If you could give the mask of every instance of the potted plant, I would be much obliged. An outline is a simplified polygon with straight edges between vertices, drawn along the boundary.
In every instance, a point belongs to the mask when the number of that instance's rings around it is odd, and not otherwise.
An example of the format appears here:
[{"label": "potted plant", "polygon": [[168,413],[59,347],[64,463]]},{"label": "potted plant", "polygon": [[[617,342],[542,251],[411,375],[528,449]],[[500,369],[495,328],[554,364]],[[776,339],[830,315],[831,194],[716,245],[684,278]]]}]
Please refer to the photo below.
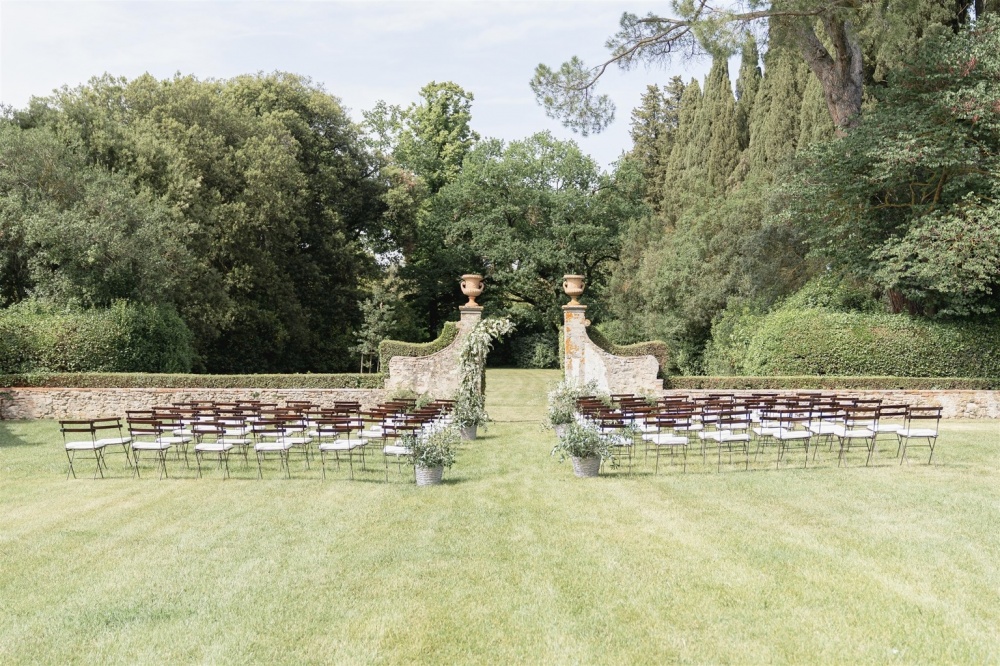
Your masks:
[{"label": "potted plant", "polygon": [[414,436],[406,444],[411,450],[412,460],[415,467],[415,477],[417,486],[434,485],[441,483],[444,467],[450,468],[455,462],[455,450],[459,444],[460,438],[457,426],[452,424],[431,431]]},{"label": "potted plant", "polygon": [[476,440],[478,426],[488,423],[489,417],[486,411],[483,397],[481,393],[459,393],[456,397],[456,401],[452,411],[453,423],[459,428],[462,440]]},{"label": "potted plant", "polygon": [[548,394],[548,407],[546,419],[542,426],[554,429],[557,436],[560,436],[567,425],[575,420],[578,398],[585,396],[598,395],[598,387],[594,380],[582,383],[574,379],[566,379],[554,385]]},{"label": "potted plant", "polygon": [[572,462],[574,473],[577,477],[597,477],[602,460],[612,460],[610,441],[596,426],[573,421],[566,424],[558,438],[558,442],[552,450],[552,455],[559,454],[561,462],[568,456]]}]

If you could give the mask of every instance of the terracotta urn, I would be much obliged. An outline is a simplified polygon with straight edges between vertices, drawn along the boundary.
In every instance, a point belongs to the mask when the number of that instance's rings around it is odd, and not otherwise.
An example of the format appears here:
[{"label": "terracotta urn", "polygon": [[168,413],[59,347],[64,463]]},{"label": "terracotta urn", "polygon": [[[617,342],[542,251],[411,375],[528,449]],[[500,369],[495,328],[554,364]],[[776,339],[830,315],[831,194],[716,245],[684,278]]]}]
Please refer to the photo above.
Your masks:
[{"label": "terracotta urn", "polygon": [[464,307],[480,307],[475,300],[483,291],[483,279],[482,275],[476,274],[466,274],[461,276],[461,289],[463,294],[469,297],[469,301]]},{"label": "terracotta urn", "polygon": [[581,305],[577,299],[584,292],[585,284],[583,275],[564,275],[563,290],[571,299],[569,305]]}]

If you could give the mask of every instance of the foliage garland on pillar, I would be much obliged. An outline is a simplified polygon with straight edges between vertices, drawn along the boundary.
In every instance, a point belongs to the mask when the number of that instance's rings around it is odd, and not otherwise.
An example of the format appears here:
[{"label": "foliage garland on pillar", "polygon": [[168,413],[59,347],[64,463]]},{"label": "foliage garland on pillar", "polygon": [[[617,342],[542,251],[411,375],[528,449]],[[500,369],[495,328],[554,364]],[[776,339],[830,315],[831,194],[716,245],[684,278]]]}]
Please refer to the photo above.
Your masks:
[{"label": "foliage garland on pillar", "polygon": [[460,387],[455,397],[454,420],[459,427],[485,426],[489,419],[485,406],[485,398],[483,388],[484,374],[486,359],[494,341],[513,332],[515,326],[508,318],[489,318],[477,322],[463,341],[459,353],[459,362],[461,378]]}]

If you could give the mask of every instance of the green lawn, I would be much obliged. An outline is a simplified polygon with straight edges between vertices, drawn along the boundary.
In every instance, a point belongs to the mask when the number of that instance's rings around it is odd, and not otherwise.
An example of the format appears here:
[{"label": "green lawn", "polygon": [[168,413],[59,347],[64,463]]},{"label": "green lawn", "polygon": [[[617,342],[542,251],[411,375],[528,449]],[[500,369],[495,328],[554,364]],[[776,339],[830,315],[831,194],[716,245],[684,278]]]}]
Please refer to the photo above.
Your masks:
[{"label": "green lawn", "polygon": [[632,478],[615,471],[593,480],[580,480],[548,454],[555,436],[539,429],[547,383],[558,377],[551,371],[489,371],[490,411],[498,420],[480,440],[464,446],[445,486],[417,489],[407,477],[362,474],[352,483],[344,472],[321,482],[317,468],[284,481],[274,467],[263,481],[237,463],[231,481],[214,471],[202,480],[173,460],[169,480],[128,477],[121,456],[111,457],[113,479],[93,479],[65,480],[65,459],[54,423],[0,422],[0,663],[218,663],[473,662],[504,663],[931,662],[1000,662],[1000,432],[997,422],[946,422],[934,465],[899,466],[886,454],[876,467],[839,469],[829,453],[816,467],[721,472],[696,465],[684,476],[677,468],[655,476],[641,469]]}]

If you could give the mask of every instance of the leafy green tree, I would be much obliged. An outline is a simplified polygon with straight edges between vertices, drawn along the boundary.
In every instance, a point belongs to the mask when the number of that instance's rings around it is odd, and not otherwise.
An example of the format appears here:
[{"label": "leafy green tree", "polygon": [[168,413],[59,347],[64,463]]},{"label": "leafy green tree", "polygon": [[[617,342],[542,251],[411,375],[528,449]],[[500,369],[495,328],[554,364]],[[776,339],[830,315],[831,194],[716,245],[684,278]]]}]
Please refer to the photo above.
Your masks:
[{"label": "leafy green tree", "polygon": [[750,139],[750,120],[762,77],[760,66],[760,57],[756,40],[752,35],[747,35],[745,42],[741,50],[741,65],[736,85],[736,122],[739,139],[739,147],[742,152],[748,147]]},{"label": "leafy green tree", "polygon": [[805,227],[813,253],[837,268],[882,286],[895,309],[928,314],[960,316],[997,311],[1000,282],[1000,216],[996,203],[1000,185],[1000,93],[994,83],[1000,78],[1000,33],[995,21],[983,19],[953,35],[944,30],[928,35],[908,66],[889,75],[889,84],[854,132],[843,140],[818,144],[803,155],[796,178],[783,190],[785,217]]},{"label": "leafy green tree", "polygon": [[75,89],[64,89],[47,99],[37,99],[17,118],[22,127],[50,127],[65,144],[76,146],[87,163],[126,176],[136,192],[147,192],[166,212],[192,260],[186,267],[190,287],[173,299],[194,335],[201,369],[218,372],[324,370],[345,369],[354,326],[358,319],[359,279],[375,269],[364,242],[379,226],[381,190],[355,129],[336,99],[304,77],[277,73],[206,81],[181,75],[161,82],[146,74],[132,81],[103,76]]},{"label": "leafy green tree", "polygon": [[950,25],[954,30],[967,23],[972,15],[982,16],[990,10],[986,2],[967,0],[762,0],[751,2],[746,10],[734,9],[732,4],[707,0],[672,0],[669,6],[673,15],[622,13],[618,32],[607,41],[610,57],[593,68],[574,56],[557,70],[540,63],[530,84],[537,98],[549,116],[560,119],[568,127],[584,134],[603,130],[614,118],[615,106],[607,96],[595,94],[595,85],[612,64],[626,71],[640,64],[664,63],[676,56],[727,55],[746,45],[745,36],[766,26],[770,34],[772,46],[779,43],[796,52],[799,61],[808,67],[820,83],[829,115],[839,135],[848,132],[857,122],[862,109],[864,85],[884,73],[883,63],[891,65],[901,62],[928,25]]},{"label": "leafy green tree", "polygon": [[[382,285],[378,285],[371,295],[360,304],[362,315],[362,323],[356,333],[357,344],[352,350],[360,356],[360,371],[374,370],[378,361],[380,343],[391,335],[396,324],[395,304],[391,294]],[[379,368],[384,372],[388,368]]]},{"label": "leafy green tree", "polygon": [[600,294],[612,261],[618,257],[618,232],[624,221],[645,211],[641,199],[642,179],[634,162],[619,168],[614,175],[603,174],[593,160],[583,154],[575,143],[559,141],[546,132],[506,145],[498,140],[485,140],[470,153],[458,178],[435,196],[432,219],[452,250],[475,259],[475,268],[484,272],[489,282],[488,292],[501,308],[524,303],[540,314],[550,327],[561,321],[562,276],[568,272],[586,275],[591,296]]},{"label": "leafy green tree", "polygon": [[73,304],[87,308],[105,308],[119,300],[153,303],[172,302],[192,286],[188,272],[193,258],[186,245],[185,231],[174,223],[168,209],[145,188],[136,191],[126,176],[90,165],[46,128],[22,129],[10,122],[0,122],[0,232],[3,262],[0,287],[4,306],[35,296],[52,302]]},{"label": "leafy green tree", "polygon": [[464,158],[480,138],[470,127],[473,95],[453,82],[431,82],[420,90],[420,100],[404,108],[379,102],[373,110],[365,112],[365,123],[381,159],[380,174],[384,184],[383,242],[379,248],[386,256],[402,263],[398,277],[412,287],[402,305],[408,312],[400,314],[406,319],[417,322],[424,338],[435,337],[443,322],[455,314],[457,276],[469,271],[471,258],[457,253],[445,245],[441,232],[430,220],[430,211],[435,194],[459,176]]}]

